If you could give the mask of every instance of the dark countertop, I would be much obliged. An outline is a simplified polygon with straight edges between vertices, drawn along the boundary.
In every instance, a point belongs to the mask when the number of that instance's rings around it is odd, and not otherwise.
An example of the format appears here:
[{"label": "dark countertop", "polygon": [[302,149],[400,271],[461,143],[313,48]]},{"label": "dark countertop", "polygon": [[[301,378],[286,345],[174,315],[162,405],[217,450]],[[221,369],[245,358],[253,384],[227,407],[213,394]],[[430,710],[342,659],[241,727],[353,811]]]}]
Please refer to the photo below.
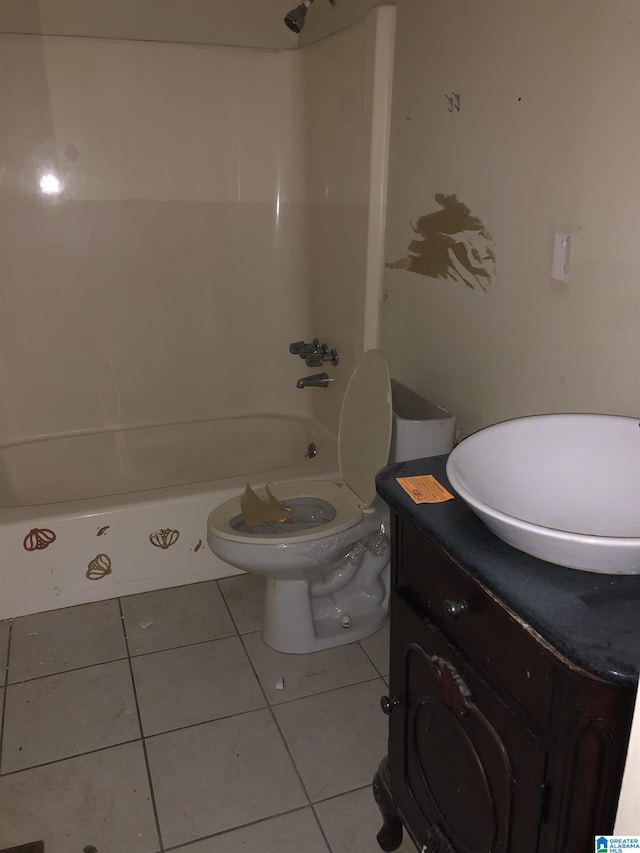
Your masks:
[{"label": "dark countertop", "polygon": [[391,508],[439,547],[516,613],[571,662],[602,678],[635,688],[640,668],[640,577],[599,574],[557,566],[530,556],[508,545],[491,533],[459,497],[439,504],[415,504],[394,478],[431,474],[455,496],[455,491],[448,481],[445,470],[447,455],[392,464],[380,471],[376,479],[377,492]]}]

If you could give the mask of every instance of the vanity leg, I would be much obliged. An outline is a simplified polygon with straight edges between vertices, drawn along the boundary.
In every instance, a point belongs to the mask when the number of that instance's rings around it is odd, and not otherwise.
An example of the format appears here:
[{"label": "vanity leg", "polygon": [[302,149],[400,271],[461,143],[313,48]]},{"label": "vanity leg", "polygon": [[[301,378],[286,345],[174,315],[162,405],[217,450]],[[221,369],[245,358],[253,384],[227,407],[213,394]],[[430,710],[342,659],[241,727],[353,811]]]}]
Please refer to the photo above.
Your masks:
[{"label": "vanity leg", "polygon": [[383,825],[377,835],[377,840],[382,850],[388,853],[397,849],[402,844],[403,826],[396,812],[388,783],[389,777],[389,772],[386,758],[381,762],[373,780],[373,792],[375,800],[380,810],[383,820]]}]

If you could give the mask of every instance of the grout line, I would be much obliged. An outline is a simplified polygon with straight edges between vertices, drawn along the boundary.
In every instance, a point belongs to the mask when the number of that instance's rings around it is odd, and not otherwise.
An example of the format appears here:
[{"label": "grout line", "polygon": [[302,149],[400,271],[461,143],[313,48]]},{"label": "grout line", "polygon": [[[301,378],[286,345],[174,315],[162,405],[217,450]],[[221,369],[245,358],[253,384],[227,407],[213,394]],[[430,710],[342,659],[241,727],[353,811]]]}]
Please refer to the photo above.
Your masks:
[{"label": "grout line", "polygon": [[[376,634],[384,628],[388,627],[389,619],[389,615],[388,612],[386,621],[374,634],[357,641],[365,655],[380,675],[380,677],[384,678],[388,677],[389,673],[383,674],[371,655],[367,651],[363,644],[363,640],[368,639]],[[390,643],[388,640],[386,645],[388,653],[390,649]],[[387,666],[388,668],[388,661]]]},{"label": "grout line", "polygon": [[278,708],[295,702],[313,698],[317,696],[325,695],[334,692],[363,684],[374,682],[383,678],[377,674],[371,677],[351,682],[311,693],[296,697],[292,697],[285,700],[276,702],[272,704],[268,703],[270,707]]},{"label": "grout line", "polygon": [[378,674],[382,678],[387,678],[390,673],[383,674],[380,669],[376,664],[372,657],[366,650],[362,645],[361,641],[357,641],[358,644],[367,658]]},{"label": "grout line", "polygon": [[2,755],[4,743],[4,734],[9,683],[9,665],[12,637],[13,620],[9,621],[9,630],[7,640],[7,647],[4,665],[5,675],[3,691],[3,697],[2,706],[0,710],[0,773],[2,765]]},{"label": "grout line", "polygon": [[215,582],[219,593],[232,624],[235,630],[237,636],[241,636],[240,632],[235,619],[222,589],[219,582],[220,579],[216,579]]},{"label": "grout line", "polygon": [[262,693],[267,704],[267,708],[269,712],[294,769],[299,781],[304,794],[306,796],[308,805],[311,805],[311,799],[290,749],[288,744],[283,734],[276,718],[272,707],[269,702],[252,660],[248,652],[242,637],[240,637],[241,642],[246,656]]},{"label": "grout line", "polygon": [[320,832],[330,853],[333,853],[333,849],[326,834],[318,815],[316,812],[313,802],[311,805],[311,811]]},{"label": "grout line", "polygon": [[[351,789],[335,794],[323,798],[316,801],[311,805],[315,806],[324,803],[329,802],[332,800],[337,799],[348,794],[355,793],[361,791],[368,790],[372,789],[372,783],[367,785],[361,785]],[[372,780],[373,783],[373,777]]]},{"label": "grout line", "polygon": [[143,737],[148,740],[166,735],[197,728],[198,727],[208,725],[240,716],[244,716],[250,714],[254,714],[260,711],[264,711],[269,709],[268,703],[263,705],[238,712],[232,713],[217,717],[164,730],[147,734],[143,734]]},{"label": "grout line", "polygon": [[13,686],[19,686],[47,678],[64,675],[70,673],[118,662],[127,660],[127,655],[124,656],[84,665],[56,671],[26,678],[20,678],[9,683]]},{"label": "grout line", "polygon": [[310,805],[303,805],[254,820],[249,822],[225,829],[207,836],[202,836],[192,840],[174,845],[165,849],[165,853],[169,853],[169,851],[186,849],[205,840],[217,838],[230,833],[266,822],[272,819],[292,814],[310,808]]},{"label": "grout line", "polygon": [[317,815],[316,806],[356,792],[367,790],[371,792],[371,796],[373,800],[372,784],[369,784],[338,793],[314,802],[311,805],[312,811],[329,849],[333,853],[335,852],[325,834],[318,813]]},{"label": "grout line", "polygon": [[69,755],[63,757],[13,770],[1,774],[2,778],[34,770],[68,761],[70,761],[112,749],[128,744],[135,743],[142,740],[141,736],[134,738],[100,747],[83,752]]},{"label": "grout line", "polygon": [[154,815],[159,846],[159,853],[163,853],[164,849],[154,789],[151,774],[146,742],[142,722],[140,708],[129,647],[128,639],[126,633],[126,627],[121,599],[117,597],[117,601],[120,612],[123,633],[128,656],[129,672],[135,701],[141,739],[149,787],[150,797]]},{"label": "grout line", "polygon": [[235,633],[233,633],[198,641],[197,641],[156,649],[150,651],[130,654],[131,659],[136,659],[141,658],[155,654],[201,645],[214,642],[225,639],[230,639],[239,636]]}]

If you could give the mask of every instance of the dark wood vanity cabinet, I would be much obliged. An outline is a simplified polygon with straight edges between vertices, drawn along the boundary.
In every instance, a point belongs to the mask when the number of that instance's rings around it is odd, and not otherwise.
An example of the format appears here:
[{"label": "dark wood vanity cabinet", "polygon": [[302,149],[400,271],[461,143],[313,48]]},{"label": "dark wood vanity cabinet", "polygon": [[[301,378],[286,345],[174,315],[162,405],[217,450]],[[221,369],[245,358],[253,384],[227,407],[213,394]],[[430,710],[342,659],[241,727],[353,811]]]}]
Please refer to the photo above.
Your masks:
[{"label": "dark wood vanity cabinet", "polygon": [[377,839],[384,850],[395,850],[401,842],[403,825],[423,853],[586,853],[593,850],[595,834],[612,834],[633,708],[633,691],[595,677],[569,662],[442,550],[400,517],[392,515],[391,662],[389,696],[381,702],[389,717],[388,756],[382,761],[374,782],[374,793],[385,821]]}]

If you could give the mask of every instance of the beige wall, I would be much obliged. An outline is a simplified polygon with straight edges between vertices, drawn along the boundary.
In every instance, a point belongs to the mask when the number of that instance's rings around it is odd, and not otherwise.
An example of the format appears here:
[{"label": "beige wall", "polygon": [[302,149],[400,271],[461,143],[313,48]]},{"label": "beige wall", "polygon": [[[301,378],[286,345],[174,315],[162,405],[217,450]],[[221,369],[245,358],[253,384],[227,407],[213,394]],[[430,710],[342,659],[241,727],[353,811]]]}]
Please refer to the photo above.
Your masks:
[{"label": "beige wall", "polygon": [[[463,434],[504,418],[545,411],[596,411],[638,415],[640,408],[640,263],[636,249],[640,224],[640,4],[634,0],[496,0],[398,0],[386,255],[388,263],[406,259],[416,220],[439,209],[435,194],[456,195],[484,224],[493,239],[497,266],[487,293],[460,280],[436,278],[392,267],[386,270],[382,343],[394,376],[452,409],[458,416]],[[573,232],[573,251],[568,284],[550,279],[554,232]],[[351,7],[335,8],[336,16],[317,4],[302,36],[309,41],[336,27],[337,15],[348,19]],[[446,94],[459,93],[461,110],[450,112]]]}]

